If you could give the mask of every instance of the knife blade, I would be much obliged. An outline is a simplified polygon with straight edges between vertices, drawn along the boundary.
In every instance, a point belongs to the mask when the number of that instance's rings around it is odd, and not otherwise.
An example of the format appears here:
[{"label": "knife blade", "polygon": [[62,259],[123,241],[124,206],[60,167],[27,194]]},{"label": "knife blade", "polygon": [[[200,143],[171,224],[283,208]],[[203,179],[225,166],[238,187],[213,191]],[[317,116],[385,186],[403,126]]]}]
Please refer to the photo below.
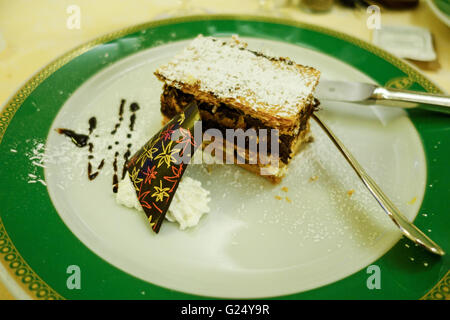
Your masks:
[{"label": "knife blade", "polygon": [[315,91],[315,96],[320,100],[348,101],[350,102],[355,101],[364,101],[370,99],[374,91],[377,86],[372,84],[356,82],[335,81],[329,80],[320,80],[319,84]]},{"label": "knife blade", "polygon": [[450,96],[429,93],[386,88],[373,84],[358,82],[338,81],[322,79],[316,89],[315,96],[320,100],[344,101],[348,102],[379,103],[384,105],[402,108],[420,108],[432,111],[450,114]]}]

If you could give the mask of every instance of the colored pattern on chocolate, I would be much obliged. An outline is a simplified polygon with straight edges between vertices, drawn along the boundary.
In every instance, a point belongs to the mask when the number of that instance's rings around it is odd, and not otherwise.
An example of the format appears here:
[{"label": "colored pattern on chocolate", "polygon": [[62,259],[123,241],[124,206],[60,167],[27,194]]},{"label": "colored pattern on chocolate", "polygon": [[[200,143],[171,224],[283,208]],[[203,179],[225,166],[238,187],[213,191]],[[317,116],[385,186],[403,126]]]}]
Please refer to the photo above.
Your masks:
[{"label": "colored pattern on chocolate", "polygon": [[185,159],[190,159],[193,155],[198,146],[194,138],[194,123],[200,119],[198,108],[196,103],[192,103],[186,108],[184,113],[180,113],[171,120],[128,161],[126,167],[131,180],[136,191],[137,197],[145,213],[154,232],[158,233],[176,190],[188,163]]}]

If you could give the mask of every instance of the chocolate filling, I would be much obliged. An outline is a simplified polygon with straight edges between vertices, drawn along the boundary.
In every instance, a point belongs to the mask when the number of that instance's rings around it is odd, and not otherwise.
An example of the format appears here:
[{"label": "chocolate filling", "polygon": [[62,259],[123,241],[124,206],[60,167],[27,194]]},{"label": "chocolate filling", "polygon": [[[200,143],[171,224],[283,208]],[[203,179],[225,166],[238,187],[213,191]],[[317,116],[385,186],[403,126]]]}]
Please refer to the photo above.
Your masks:
[{"label": "chocolate filling", "polygon": [[[223,103],[221,103],[217,106],[198,100],[196,101],[198,106],[202,120],[202,126],[204,131],[211,128],[220,130],[225,137],[226,129],[235,129],[239,128],[245,130],[252,128],[256,130],[261,129],[271,129],[260,120],[245,114],[242,111],[234,109]],[[161,96],[161,113],[165,116],[170,119],[180,112],[190,103],[195,99],[194,95],[188,94],[174,87],[165,84],[163,88],[163,93]],[[299,116],[299,129],[296,135],[281,134],[279,137],[279,152],[280,160],[287,164],[293,155],[293,146],[299,137],[307,128],[308,120],[313,111],[317,109],[319,101],[314,99],[313,103],[304,108]],[[270,135],[268,132],[267,139],[267,145],[268,153],[271,153],[271,144]]]}]

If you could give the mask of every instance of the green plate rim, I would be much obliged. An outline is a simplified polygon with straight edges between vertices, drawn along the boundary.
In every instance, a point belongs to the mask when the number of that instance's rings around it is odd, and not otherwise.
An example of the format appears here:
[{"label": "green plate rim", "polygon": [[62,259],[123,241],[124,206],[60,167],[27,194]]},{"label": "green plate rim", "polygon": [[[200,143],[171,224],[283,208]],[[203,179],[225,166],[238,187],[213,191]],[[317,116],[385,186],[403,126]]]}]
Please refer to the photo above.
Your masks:
[{"label": "green plate rim", "polygon": [[[105,43],[118,41],[141,31],[189,23],[193,26],[204,24],[229,24],[227,28],[239,28],[239,24],[260,24],[264,27],[269,25],[281,29],[290,28],[294,31],[298,29],[303,33],[312,32],[329,39],[336,39],[338,43],[346,43],[361,49],[378,59],[383,60],[400,71],[397,77],[394,77],[382,84],[393,87],[404,87],[438,93],[442,91],[438,87],[408,64],[379,48],[357,38],[327,28],[285,19],[243,15],[202,15],[153,21],[112,32],[79,46],[58,58],[42,69],[21,87],[6,104],[0,115],[0,152],[6,147],[2,143],[9,125],[13,117],[36,89],[59,70],[83,55]],[[82,294],[63,288],[59,285],[50,286],[28,263],[21,254],[26,248],[22,243],[19,249],[14,245],[20,239],[15,239],[13,234],[9,235],[5,226],[12,218],[2,210],[0,214],[0,252],[1,262],[18,284],[33,298],[40,299],[85,298]],[[93,296],[92,292],[87,294],[89,298],[140,298],[195,299],[204,297],[175,291],[157,286],[138,279],[119,270],[91,252],[99,260],[110,269],[107,275],[113,277],[121,286],[126,286],[128,281],[132,281],[133,285],[145,287],[152,292],[148,295],[141,295],[137,292],[132,296],[112,295],[107,291]],[[448,258],[437,259],[429,255],[421,249],[413,247],[414,255],[425,257],[433,262],[426,272],[433,274],[426,277],[433,279],[433,288],[427,287],[418,298],[431,299],[444,299],[449,297],[449,286],[450,278]],[[345,293],[349,277],[365,284],[366,273],[362,270],[346,278],[317,289],[275,298],[296,299],[311,299],[327,297],[336,298],[353,298],[352,293]],[[444,126],[446,120],[420,111],[413,111],[409,114],[420,134],[426,151],[428,165],[430,169],[430,153],[442,155],[441,149],[437,152],[426,140],[431,134],[426,131],[432,128]],[[401,239],[392,249],[376,262],[388,259],[387,266],[398,263],[398,257],[408,258],[403,251],[407,240]],[[367,295],[363,294],[360,298],[372,298],[376,299],[395,298],[396,291],[392,291],[387,296],[381,292],[374,292]],[[399,294],[405,292],[399,288],[404,284],[400,282],[401,274],[395,272],[387,277],[395,284]],[[432,195],[437,198],[436,192],[444,196],[446,192],[427,187],[424,202]],[[110,61],[113,63],[142,49],[123,53],[117,59]],[[446,177],[450,176],[448,170],[440,166],[437,170]],[[418,214],[415,222],[420,227],[425,223]],[[413,267],[408,273],[423,272],[422,268]],[[0,153],[0,160],[10,161],[6,153]],[[444,222],[443,226],[433,225],[433,229],[443,229],[447,226]],[[436,203],[428,203],[424,210],[435,207]],[[158,44],[156,39],[143,50]],[[167,39],[167,34],[164,43],[184,38]],[[61,97],[59,108],[68,97]],[[295,40],[278,39],[295,44]],[[98,69],[94,73],[110,65],[106,64]],[[61,220],[59,226],[63,226],[71,233]],[[336,296],[335,292],[342,292],[342,296]],[[447,150],[444,159],[449,156],[449,150]],[[427,182],[427,186],[435,182],[432,180]],[[8,200],[0,195],[2,202]],[[80,241],[80,246],[89,251]],[[6,173],[0,166],[0,173]],[[103,289],[115,287],[110,285]],[[211,33],[216,34],[214,27]],[[117,275],[117,270],[122,275]],[[296,44],[306,45],[300,42]],[[66,277],[66,274],[58,275]]]},{"label": "green plate rim", "polygon": [[[443,4],[441,0],[427,0],[427,2],[431,10],[438,19],[448,27],[450,28],[450,12],[446,12],[445,7],[444,9],[445,4]],[[450,8],[450,4],[446,5]]]}]

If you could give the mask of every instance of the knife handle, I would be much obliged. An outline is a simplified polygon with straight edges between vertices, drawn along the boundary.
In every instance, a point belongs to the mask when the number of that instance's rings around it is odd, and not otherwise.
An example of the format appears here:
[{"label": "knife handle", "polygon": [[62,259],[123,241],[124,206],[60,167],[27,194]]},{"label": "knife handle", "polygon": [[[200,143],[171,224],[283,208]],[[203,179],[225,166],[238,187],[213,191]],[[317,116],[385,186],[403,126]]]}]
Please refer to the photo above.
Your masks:
[{"label": "knife handle", "polygon": [[386,88],[382,87],[377,87],[373,92],[371,98],[383,104],[389,104],[390,101],[395,102],[407,102],[407,104],[398,105],[398,107],[409,108],[419,108],[442,113],[450,114],[450,97],[448,96],[429,93],[416,92],[404,90]]}]

